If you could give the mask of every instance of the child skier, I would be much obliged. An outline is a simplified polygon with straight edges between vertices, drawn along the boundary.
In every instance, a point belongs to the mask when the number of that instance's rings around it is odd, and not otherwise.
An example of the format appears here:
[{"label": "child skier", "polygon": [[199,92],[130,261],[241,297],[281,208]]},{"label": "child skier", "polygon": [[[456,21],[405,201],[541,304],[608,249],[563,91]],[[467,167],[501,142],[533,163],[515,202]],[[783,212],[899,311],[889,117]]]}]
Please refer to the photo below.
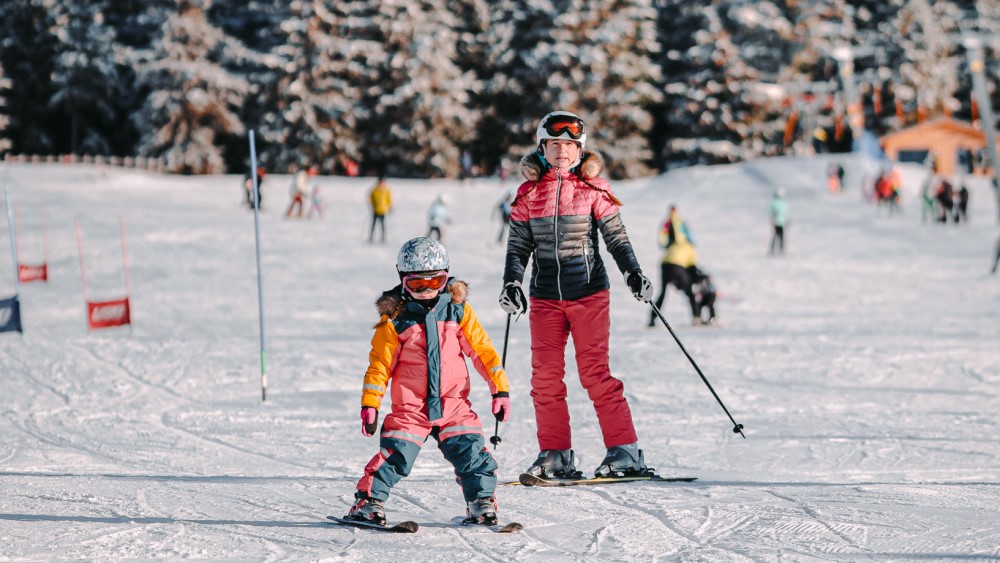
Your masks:
[{"label": "child skier", "polygon": [[362,434],[369,437],[375,433],[382,398],[391,384],[392,412],[385,417],[380,434],[379,452],[369,461],[357,486],[356,502],[345,518],[385,525],[384,503],[392,487],[409,473],[427,437],[433,437],[447,460],[453,465],[467,504],[467,516],[481,524],[491,525],[497,523],[495,493],[497,463],[485,446],[482,426],[469,401],[469,377],[465,356],[469,357],[490,388],[493,397],[492,412],[498,421],[506,421],[510,410],[508,380],[495,348],[467,301],[467,283],[448,277],[449,263],[445,248],[437,241],[419,236],[403,244],[397,258],[397,270],[402,284],[386,292],[375,302],[381,316],[373,335],[369,366],[365,374],[361,402]]},{"label": "child skier", "polygon": [[[711,277],[708,273],[696,266],[692,266],[688,269],[697,306],[697,315],[694,320],[694,324],[713,325],[716,320],[715,304],[717,292]],[[707,319],[704,314],[707,310],[708,316]]]}]

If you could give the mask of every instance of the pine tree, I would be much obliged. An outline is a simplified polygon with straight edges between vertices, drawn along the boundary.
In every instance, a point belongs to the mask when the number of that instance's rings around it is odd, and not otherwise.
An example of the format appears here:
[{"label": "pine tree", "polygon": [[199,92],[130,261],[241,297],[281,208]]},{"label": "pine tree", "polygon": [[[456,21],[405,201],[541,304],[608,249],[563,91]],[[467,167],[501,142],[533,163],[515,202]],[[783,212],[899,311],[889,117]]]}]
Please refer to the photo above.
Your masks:
[{"label": "pine tree", "polygon": [[680,0],[665,2],[669,10],[678,16],[661,20],[661,35],[689,34],[691,41],[686,51],[668,50],[668,59],[682,57],[684,65],[673,64],[665,85],[667,96],[664,131],[668,132],[662,156],[665,167],[695,164],[714,164],[779,153],[781,149],[785,117],[779,106],[780,101],[769,98],[764,84],[777,82],[784,61],[789,59],[794,35],[788,11],[771,2],[755,2],[736,0],[703,7],[696,7]]},{"label": "pine tree", "polygon": [[274,80],[269,80],[264,88],[265,108],[260,117],[260,133],[265,146],[263,161],[276,170],[291,171],[315,165],[332,172],[336,167],[335,158],[342,155],[355,160],[359,158],[355,104],[360,92],[350,80],[350,45],[343,42],[341,35],[347,28],[344,13],[321,0],[295,0],[289,4],[288,13],[279,26],[287,39],[274,50],[283,60]]},{"label": "pine tree", "polygon": [[612,178],[648,173],[652,158],[647,141],[654,122],[649,110],[661,97],[654,84],[659,77],[651,58],[660,50],[655,35],[655,13],[647,1],[602,2],[586,0],[571,0],[560,2],[508,0],[494,4],[490,35],[491,63],[498,69],[489,86],[495,102],[494,128],[502,131],[501,144],[523,151],[534,147],[534,131],[541,117],[554,110],[572,111],[581,116],[588,125],[588,147],[607,152]]},{"label": "pine tree", "polygon": [[455,16],[447,11],[440,0],[428,1],[392,0],[362,9],[368,20],[364,25],[351,28],[344,40],[360,41],[368,52],[354,56],[356,62],[364,61],[367,71],[356,83],[362,87],[360,98],[365,109],[364,118],[360,124],[363,160],[391,176],[451,177],[459,175],[461,148],[470,141],[475,130],[477,117],[469,108],[471,92],[478,88],[475,73],[462,71],[455,63],[457,38],[454,31],[458,26]]},{"label": "pine tree", "polygon": [[171,15],[161,28],[161,35],[150,51],[142,53],[136,63],[141,65],[137,75],[139,87],[148,91],[147,101],[133,119],[137,127],[145,131],[137,148],[140,155],[165,158],[167,170],[180,173],[220,173],[225,171],[223,147],[225,136],[240,135],[245,131],[239,115],[239,108],[250,87],[246,79],[231,70],[242,60],[254,57],[242,44],[229,38],[207,21],[204,11],[210,0],[180,0],[177,13]]},{"label": "pine tree", "polygon": [[7,152],[12,146],[11,140],[7,136],[7,131],[10,119],[6,112],[7,105],[5,96],[6,92],[10,90],[11,82],[5,78],[2,64],[0,64],[0,156]]},{"label": "pine tree", "polygon": [[122,84],[114,61],[115,46],[113,42],[113,31],[104,24],[101,2],[66,0],[57,4],[54,10],[54,34],[59,39],[58,55],[55,60],[52,76],[54,91],[48,102],[48,108],[67,114],[69,123],[69,151],[74,154],[109,154],[112,150],[105,132],[118,125],[116,118],[120,113],[113,103],[123,98],[120,89]]},{"label": "pine tree", "polygon": [[55,150],[57,143],[51,131],[63,126],[64,120],[47,110],[45,103],[52,96],[53,90],[50,78],[56,53],[57,41],[51,32],[52,24],[50,9],[55,4],[55,0],[33,0],[14,2],[0,2],[0,61],[11,84],[11,89],[7,96],[7,114],[11,117],[6,134],[12,143],[12,150],[22,154],[48,154]]}]

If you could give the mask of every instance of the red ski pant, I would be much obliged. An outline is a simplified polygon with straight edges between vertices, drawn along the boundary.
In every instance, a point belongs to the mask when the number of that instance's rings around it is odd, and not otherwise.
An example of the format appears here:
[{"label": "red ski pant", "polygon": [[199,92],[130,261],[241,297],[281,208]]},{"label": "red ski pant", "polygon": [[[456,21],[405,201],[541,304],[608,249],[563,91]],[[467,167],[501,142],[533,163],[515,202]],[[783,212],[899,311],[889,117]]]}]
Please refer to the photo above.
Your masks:
[{"label": "red ski pant", "polygon": [[609,291],[604,290],[576,300],[553,300],[532,298],[529,318],[531,335],[532,363],[531,394],[535,410],[539,450],[570,449],[572,444],[565,375],[565,350],[570,334],[573,338],[580,381],[593,402],[606,448],[637,442],[629,406],[625,398],[623,383],[611,375],[609,364],[609,338],[610,334]]}]

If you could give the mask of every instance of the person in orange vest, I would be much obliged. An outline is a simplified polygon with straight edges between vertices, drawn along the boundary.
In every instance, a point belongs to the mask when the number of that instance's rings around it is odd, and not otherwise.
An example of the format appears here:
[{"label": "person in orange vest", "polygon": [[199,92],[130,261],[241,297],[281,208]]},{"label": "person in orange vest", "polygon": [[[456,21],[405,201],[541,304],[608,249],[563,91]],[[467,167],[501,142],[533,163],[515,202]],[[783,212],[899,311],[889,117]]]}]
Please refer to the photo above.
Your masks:
[{"label": "person in orange vest", "polygon": [[898,211],[899,191],[901,187],[901,179],[898,170],[891,168],[883,172],[876,184],[876,193],[878,204],[881,207],[883,203],[888,206],[890,214]]}]

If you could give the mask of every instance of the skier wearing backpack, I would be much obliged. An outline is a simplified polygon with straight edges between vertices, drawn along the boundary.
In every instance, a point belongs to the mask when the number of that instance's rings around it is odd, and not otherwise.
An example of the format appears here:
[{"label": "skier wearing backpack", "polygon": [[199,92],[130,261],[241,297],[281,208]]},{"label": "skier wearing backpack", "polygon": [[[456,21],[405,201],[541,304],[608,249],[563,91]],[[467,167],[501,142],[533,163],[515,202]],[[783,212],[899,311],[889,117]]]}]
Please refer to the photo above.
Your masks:
[{"label": "skier wearing backpack", "polygon": [[466,357],[488,384],[492,397],[492,412],[498,421],[507,421],[510,409],[508,381],[500,358],[467,299],[468,285],[449,276],[449,260],[444,246],[431,239],[418,236],[403,245],[396,260],[401,284],[382,294],[376,303],[380,318],[376,325],[362,390],[361,407],[362,434],[374,435],[383,397],[391,385],[392,410],[384,419],[380,432],[379,451],[368,463],[357,486],[356,503],[344,518],[385,525],[384,503],[392,487],[409,473],[427,437],[433,437],[447,460],[453,465],[467,505],[467,515],[478,524],[497,524],[495,460],[486,448],[481,424],[468,399],[470,385]]},{"label": "skier wearing backpack", "polygon": [[536,476],[575,478],[581,476],[575,465],[565,385],[565,349],[569,336],[573,338],[580,380],[594,404],[608,454],[594,472],[598,477],[642,474],[647,471],[621,381],[612,376],[609,365],[610,307],[609,279],[598,249],[599,233],[636,299],[649,302],[652,291],[651,282],[643,275],[619,212],[620,204],[607,181],[600,177],[604,159],[595,151],[585,151],[586,135],[584,122],[574,114],[558,110],[543,117],[536,130],[536,149],[521,159],[521,172],[527,180],[519,188],[512,205],[500,306],[509,314],[526,312],[529,305],[521,286],[527,263],[532,259],[533,271],[530,286],[530,322],[532,361],[532,392],[540,453],[527,472]]}]

